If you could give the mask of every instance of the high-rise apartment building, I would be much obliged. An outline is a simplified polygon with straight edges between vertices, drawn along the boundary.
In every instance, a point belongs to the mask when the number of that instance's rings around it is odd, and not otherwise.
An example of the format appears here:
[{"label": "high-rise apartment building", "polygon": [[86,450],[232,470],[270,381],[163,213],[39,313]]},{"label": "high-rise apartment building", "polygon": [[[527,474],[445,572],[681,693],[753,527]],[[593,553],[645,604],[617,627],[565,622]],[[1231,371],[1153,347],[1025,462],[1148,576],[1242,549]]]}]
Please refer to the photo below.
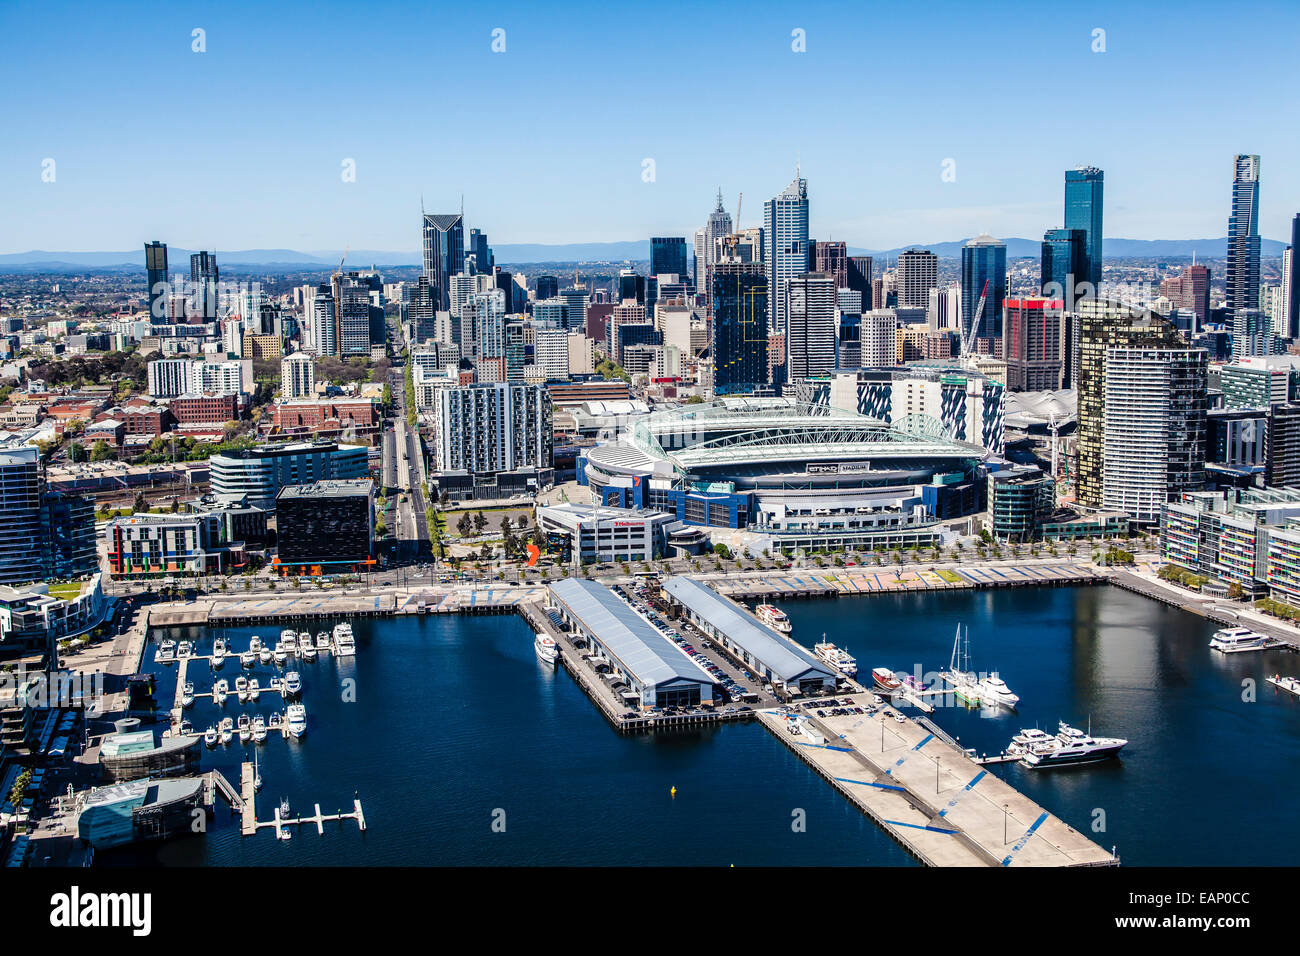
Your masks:
[{"label": "high-rise apartment building", "polygon": [[1242,309],[1258,309],[1260,276],[1260,238],[1258,228],[1258,216],[1260,160],[1258,155],[1239,154],[1234,157],[1234,169],[1231,212],[1228,223],[1228,239],[1225,278],[1226,290],[1225,303],[1230,312]]},{"label": "high-rise apartment building", "polygon": [[1015,391],[1056,390],[1067,386],[1069,365],[1068,350],[1072,342],[1068,322],[1072,317],[1065,312],[1063,300],[1035,297],[1006,300],[1002,357],[1007,366],[1006,381],[1008,389]]},{"label": "high-rise apartment building", "polygon": [[1103,228],[1104,172],[1096,167],[1080,167],[1065,172],[1064,226],[1065,230],[1082,229],[1085,235],[1087,274],[1080,279],[1091,285],[1090,294],[1095,297],[1101,285],[1103,270]]},{"label": "high-rise apartment building", "polygon": [[284,357],[281,362],[281,397],[289,401],[315,397],[314,359],[312,355],[302,352],[297,352]]},{"label": "high-rise apartment building", "polygon": [[205,322],[215,320],[218,314],[218,298],[219,272],[215,253],[201,251],[190,255],[190,280],[195,314]]},{"label": "high-rise apartment building", "polygon": [[786,308],[787,320],[786,338],[787,360],[787,381],[794,383],[813,375],[823,374],[832,371],[835,367],[838,327],[836,317],[836,286],[832,277],[823,273],[809,273],[788,279]]},{"label": "high-rise apartment building", "polygon": [[1300,339],[1300,213],[1293,218],[1290,244],[1285,261],[1285,280],[1284,287],[1286,291],[1288,328],[1287,337],[1293,340]]},{"label": "high-rise apartment building", "polygon": [[167,247],[165,243],[155,241],[144,244],[147,278],[146,298],[148,305],[151,324],[165,324],[168,320],[168,292],[169,288]]}]

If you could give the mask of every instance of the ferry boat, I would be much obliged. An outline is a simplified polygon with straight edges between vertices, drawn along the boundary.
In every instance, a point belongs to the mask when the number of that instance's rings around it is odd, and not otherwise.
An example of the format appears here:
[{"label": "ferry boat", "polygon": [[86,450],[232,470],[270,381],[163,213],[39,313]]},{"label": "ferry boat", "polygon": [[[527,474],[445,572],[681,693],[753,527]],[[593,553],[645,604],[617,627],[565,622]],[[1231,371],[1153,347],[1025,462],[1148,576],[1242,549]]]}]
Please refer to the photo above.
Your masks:
[{"label": "ferry boat", "polygon": [[1300,697],[1300,678],[1292,676],[1283,677],[1276,674],[1266,679],[1268,683]]},{"label": "ferry boat", "polygon": [[846,651],[829,642],[824,641],[814,645],[814,653],[820,659],[848,677],[854,677],[857,673],[857,664],[855,659]]},{"label": "ferry boat", "polygon": [[224,745],[230,743],[234,735],[234,722],[231,717],[227,716],[220,721],[218,727],[220,743]]},{"label": "ferry boat", "polygon": [[238,700],[241,704],[247,702],[249,693],[249,679],[242,675],[235,680],[235,688]]},{"label": "ferry boat", "polygon": [[1270,646],[1271,642],[1268,637],[1245,627],[1223,628],[1215,632],[1209,644],[1211,648],[1224,653],[1233,653],[1262,650]]},{"label": "ferry boat", "polygon": [[534,646],[538,657],[544,662],[550,664],[555,664],[558,658],[559,651],[555,641],[547,635],[540,633],[536,633]]},{"label": "ferry boat", "polygon": [[756,609],[756,616],[760,622],[781,633],[788,634],[793,630],[787,614],[771,604],[759,604]]},{"label": "ferry boat", "polygon": [[260,687],[257,678],[253,678],[249,680],[247,689],[249,698],[252,701],[258,701],[260,694]]},{"label": "ferry boat", "polygon": [[312,641],[311,635],[304,632],[299,637],[298,653],[306,661],[314,660],[318,654],[315,646]]},{"label": "ferry boat", "polygon": [[169,639],[165,639],[160,644],[155,657],[156,662],[163,663],[170,663],[176,661],[176,641]]},{"label": "ferry boat", "polygon": [[288,671],[283,680],[281,686],[283,696],[297,696],[301,691],[302,685],[299,673],[296,671]]},{"label": "ferry boat", "polygon": [[188,681],[183,684],[181,701],[182,707],[187,708],[193,706],[195,699],[195,688],[193,682]]},{"label": "ferry boat", "polygon": [[892,670],[884,667],[877,667],[872,670],[872,677],[875,685],[889,693],[893,693],[899,690],[902,686],[902,681],[896,676]]},{"label": "ferry boat", "polygon": [[306,725],[306,713],[305,706],[300,703],[289,704],[286,713],[285,724],[290,735],[295,738],[299,738],[305,733]]},{"label": "ferry boat", "polygon": [[207,747],[215,747],[219,738],[218,730],[216,726],[209,726],[204,733],[204,742]]},{"label": "ferry boat", "polygon": [[211,658],[211,667],[218,670],[224,663],[228,652],[226,640],[221,637],[217,637],[214,642],[213,651]]},{"label": "ferry boat", "polygon": [[265,741],[267,734],[267,726],[264,718],[260,713],[253,718],[251,728],[251,733],[253,741],[259,743]]},{"label": "ferry boat", "polygon": [[251,736],[251,719],[247,713],[239,715],[237,725],[240,742],[246,744],[249,740]]},{"label": "ferry boat", "polygon": [[336,654],[342,657],[355,655],[355,642],[351,626],[346,622],[336,625],[333,631],[334,649]]},{"label": "ferry boat", "polygon": [[977,686],[977,691],[982,703],[989,705],[998,705],[1014,711],[1020,700],[1019,695],[1014,694],[995,671],[981,680]]},{"label": "ferry boat", "polygon": [[1097,738],[1086,732],[1076,729],[1061,720],[1058,734],[1044,741],[1031,743],[1023,754],[1021,764],[1030,769],[1046,769],[1097,762],[1116,757],[1128,741],[1120,738]]}]

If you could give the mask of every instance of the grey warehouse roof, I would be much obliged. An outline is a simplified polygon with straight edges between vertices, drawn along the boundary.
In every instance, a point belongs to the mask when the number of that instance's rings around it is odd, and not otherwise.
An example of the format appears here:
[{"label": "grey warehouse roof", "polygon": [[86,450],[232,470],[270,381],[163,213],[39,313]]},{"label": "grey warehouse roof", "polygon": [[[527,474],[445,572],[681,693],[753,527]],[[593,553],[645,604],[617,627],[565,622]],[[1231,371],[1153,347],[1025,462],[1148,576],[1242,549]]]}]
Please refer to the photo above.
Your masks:
[{"label": "grey warehouse roof", "polygon": [[768,667],[782,681],[788,683],[820,675],[831,679],[838,675],[807,651],[786,640],[734,603],[699,581],[681,575],[670,578],[663,587],[669,594]]},{"label": "grey warehouse roof", "polygon": [[552,594],[567,606],[572,614],[581,621],[585,628],[645,686],[658,686],[677,679],[710,685],[713,679],[696,665],[663,634],[609,589],[595,582],[570,578],[549,584]]}]

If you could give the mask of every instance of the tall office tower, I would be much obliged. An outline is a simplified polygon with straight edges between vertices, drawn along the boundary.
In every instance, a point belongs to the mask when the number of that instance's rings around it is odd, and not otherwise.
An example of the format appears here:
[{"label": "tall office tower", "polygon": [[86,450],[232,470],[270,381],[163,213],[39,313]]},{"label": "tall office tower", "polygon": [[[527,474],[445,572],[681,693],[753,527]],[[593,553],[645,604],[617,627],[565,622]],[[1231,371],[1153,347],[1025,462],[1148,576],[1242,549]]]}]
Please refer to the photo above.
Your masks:
[{"label": "tall office tower", "polygon": [[898,319],[896,311],[892,309],[881,309],[863,312],[860,322],[860,359],[862,367],[869,368],[892,367],[896,364]]},{"label": "tall office tower", "polygon": [[557,277],[550,275],[540,275],[536,277],[536,293],[535,297],[537,301],[553,298],[557,296],[559,287]]},{"label": "tall office tower", "polygon": [[494,267],[493,274],[494,284],[496,288],[501,290],[504,295],[507,314],[521,314],[525,312],[526,298],[523,302],[519,301],[520,286],[514,280],[514,274]]},{"label": "tall office tower", "polygon": [[219,273],[215,253],[201,251],[190,256],[190,279],[194,297],[195,311],[202,321],[214,321],[218,311],[218,293]]},{"label": "tall office tower", "polygon": [[540,367],[548,381],[565,380],[569,379],[569,341],[570,333],[562,329],[540,329],[535,330],[534,349],[535,364]]},{"label": "tall office tower", "polygon": [[[898,307],[903,308],[917,308],[924,309],[928,307],[930,289],[937,288],[937,255],[927,250],[907,249],[898,258]],[[963,263],[965,260],[965,250],[963,250]]]},{"label": "tall office tower", "polygon": [[338,354],[342,357],[369,356],[371,343],[370,316],[370,289],[368,284],[357,272],[345,274],[335,274],[332,278],[332,291],[336,313]]},{"label": "tall office tower", "polygon": [[535,325],[540,328],[553,328],[563,330],[569,329],[571,325],[568,316],[568,301],[557,296],[545,299],[539,299],[534,303],[533,316]]},{"label": "tall office tower", "polygon": [[0,585],[24,584],[41,578],[41,506],[42,478],[38,448],[30,445],[0,445]]},{"label": "tall office tower", "polygon": [[493,273],[494,257],[488,243],[486,235],[480,230],[475,228],[470,231],[466,260],[469,261],[469,257],[473,256],[474,273],[491,275]]},{"label": "tall office tower", "polygon": [[961,323],[961,288],[957,285],[951,285],[944,289],[933,289],[930,293],[930,300],[926,314],[926,323],[930,331],[958,331]]},{"label": "tall office tower", "polygon": [[1288,321],[1288,338],[1295,339],[1300,338],[1300,213],[1293,218],[1291,240],[1286,263],[1288,267],[1286,291],[1288,305],[1287,309]]},{"label": "tall office tower", "polygon": [[1080,280],[1090,283],[1092,296],[1096,297],[1102,280],[1103,266],[1103,208],[1104,172],[1096,167],[1080,167],[1065,172],[1065,196],[1064,229],[1082,229],[1085,233],[1087,272]]},{"label": "tall office tower", "polygon": [[568,288],[560,291],[559,296],[567,301],[568,305],[567,316],[568,328],[576,330],[584,330],[589,297],[585,289],[575,288]]},{"label": "tall office tower", "polygon": [[312,304],[311,327],[311,338],[312,346],[318,356],[338,356],[339,347],[336,310],[332,285],[328,283],[323,283],[318,286]]},{"label": "tall office tower", "polygon": [[1178,286],[1179,296],[1176,302],[1178,308],[1192,310],[1195,314],[1195,323],[1192,331],[1196,332],[1203,328],[1209,319],[1209,298],[1211,279],[1211,272],[1208,266],[1193,264],[1185,268],[1179,279]]},{"label": "tall office tower", "polygon": [[284,400],[295,400],[315,397],[315,380],[313,355],[298,351],[284,357],[281,362],[281,395]]},{"label": "tall office tower", "polygon": [[518,319],[504,322],[505,355],[505,381],[513,383],[522,383],[524,379],[524,370],[526,358],[525,323]]},{"label": "tall office tower", "polygon": [[747,394],[768,383],[768,299],[767,280],[762,262],[745,262],[723,259],[714,265],[711,353],[714,364],[714,391],[716,395]]},{"label": "tall office tower", "polygon": [[724,259],[742,262],[764,262],[763,239],[763,231],[761,227],[750,227],[719,238],[716,244],[715,262]]},{"label": "tall office tower", "polygon": [[814,271],[830,275],[835,282],[837,288],[848,287],[848,260],[846,243],[839,241],[817,241],[811,244],[813,252],[813,267]]},{"label": "tall office tower", "polygon": [[164,399],[178,397],[194,391],[193,370],[193,362],[187,358],[169,358],[150,361],[147,366],[147,393],[152,398]]},{"label": "tall office tower", "polygon": [[[609,356],[617,362],[617,357],[621,354],[622,346],[620,335],[620,328],[625,325],[648,324],[646,308],[632,300],[627,300],[614,307],[610,314],[606,331],[606,350]],[[582,330],[581,324],[569,326],[576,330]]]},{"label": "tall office tower", "polygon": [[414,286],[409,289],[407,316],[412,328],[416,343],[424,343],[437,337],[437,321],[438,304],[436,300],[436,291],[427,276],[421,275]]},{"label": "tall office tower", "polygon": [[422,214],[423,250],[423,274],[428,277],[439,295],[439,309],[447,311],[450,307],[450,278],[463,270],[465,256],[463,218],[461,214],[448,214],[444,215]]},{"label": "tall office tower", "polygon": [[886,286],[884,278],[874,278],[872,282],[872,288],[871,307],[874,309],[880,309],[885,307],[886,291]]},{"label": "tall office tower", "polygon": [[764,242],[769,294],[769,324],[773,334],[783,334],[786,328],[787,283],[792,279],[807,272],[809,268],[809,205],[806,180],[801,178],[797,167],[795,180],[779,195],[764,204]]},{"label": "tall office tower", "polygon": [[1125,512],[1141,525],[1158,524],[1163,505],[1175,496],[1203,489],[1206,452],[1207,370],[1208,355],[1205,349],[1146,347],[1113,347],[1106,350],[1105,369],[1102,507]]},{"label": "tall office tower", "polygon": [[155,241],[144,244],[147,276],[147,285],[146,294],[151,324],[165,324],[168,320],[167,306],[168,292],[168,274],[167,247],[165,243]]},{"label": "tall office tower", "polygon": [[1157,348],[1175,349],[1186,345],[1173,325],[1156,316],[1152,316],[1106,300],[1091,299],[1080,303],[1078,363],[1077,500],[1082,506],[1096,508],[1102,507],[1103,442],[1106,428],[1106,353],[1111,348]]},{"label": "tall office tower", "polygon": [[649,274],[654,277],[663,274],[688,275],[686,241],[684,237],[652,237]]},{"label": "tall office tower", "polygon": [[[862,366],[861,349],[861,311],[844,311],[842,308],[839,312],[838,325],[836,361],[836,369],[858,368]],[[839,290],[843,293],[851,290]]]},{"label": "tall office tower", "polygon": [[807,273],[787,281],[787,326],[786,337],[787,359],[787,380],[793,383],[834,369],[838,331],[836,316],[836,287],[833,277],[823,273]]},{"label": "tall office tower", "polygon": [[733,226],[731,215],[724,210],[721,188],[718,189],[717,204],[704,227],[695,233],[695,248],[696,262],[695,285],[696,292],[707,295],[711,288],[711,267],[716,262],[718,240],[733,233]]},{"label": "tall office tower", "polygon": [[[1006,245],[985,233],[966,243],[962,249],[961,295],[962,313],[962,333],[972,335],[972,343],[981,340],[1000,342],[1002,335],[1003,309],[1006,292]],[[972,327],[972,322],[986,283],[987,291],[978,329]]]},{"label": "tall office tower", "polygon": [[1254,310],[1259,308],[1260,260],[1260,237],[1258,231],[1258,213],[1260,162],[1259,156],[1240,154],[1234,157],[1234,173],[1232,193],[1232,209],[1228,224],[1228,238],[1225,275],[1226,291],[1225,305],[1231,311],[1242,309]]},{"label": "tall office tower", "polygon": [[1044,297],[1061,299],[1067,303],[1067,308],[1072,310],[1075,299],[1076,284],[1088,281],[1087,236],[1085,230],[1058,228],[1045,231],[1041,246],[1039,291]]},{"label": "tall office tower", "polygon": [[616,281],[616,301],[623,301],[632,299],[640,303],[645,304],[646,293],[645,278],[629,268],[620,271]]},{"label": "tall office tower", "polygon": [[862,294],[862,310],[870,310],[873,306],[873,259],[869,256],[850,256],[846,262],[846,272],[844,286]]},{"label": "tall office tower", "polygon": [[1283,329],[1282,333],[1286,338],[1294,340],[1296,336],[1296,317],[1292,301],[1292,297],[1294,281],[1294,260],[1293,247],[1289,246],[1283,250],[1281,269],[1281,284]]},{"label": "tall office tower", "polygon": [[1007,366],[1006,385],[1010,391],[1032,391],[1055,390],[1062,388],[1068,366],[1068,350],[1071,338],[1063,299],[1032,298],[1006,300],[1002,357]]}]

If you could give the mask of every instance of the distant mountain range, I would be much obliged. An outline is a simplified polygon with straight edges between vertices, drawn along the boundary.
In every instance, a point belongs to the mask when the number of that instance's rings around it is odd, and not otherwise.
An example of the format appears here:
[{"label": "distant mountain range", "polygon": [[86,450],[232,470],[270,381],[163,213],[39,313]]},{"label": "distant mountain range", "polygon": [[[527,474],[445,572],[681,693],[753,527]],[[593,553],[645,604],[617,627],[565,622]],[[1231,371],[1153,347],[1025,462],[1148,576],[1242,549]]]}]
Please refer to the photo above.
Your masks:
[{"label": "distant mountain range", "polygon": [[[547,244],[500,244],[492,247],[498,264],[562,262],[597,262],[644,261],[649,259],[649,240],[591,243]],[[38,250],[24,253],[0,254],[0,270],[30,272],[93,269],[112,270],[143,269],[143,248],[128,252],[58,252]],[[1150,257],[1155,258],[1197,257],[1208,259],[1225,257],[1227,238],[1180,240],[1144,240],[1108,238],[1104,240],[1106,258]],[[308,270],[337,267],[343,251],[317,251],[308,253],[285,249],[255,249],[236,251],[217,250],[219,264],[233,267]],[[387,266],[419,266],[422,259],[418,251],[349,250],[347,260],[352,267]],[[878,250],[849,247],[849,254],[894,257],[909,248],[929,249],[941,258],[959,258],[964,239]],[[1005,239],[1008,258],[1039,257],[1040,240],[1014,237]],[[168,249],[171,269],[185,271],[191,251],[174,247]],[[1276,240],[1262,239],[1261,252],[1264,257],[1280,256],[1286,244]]]}]

